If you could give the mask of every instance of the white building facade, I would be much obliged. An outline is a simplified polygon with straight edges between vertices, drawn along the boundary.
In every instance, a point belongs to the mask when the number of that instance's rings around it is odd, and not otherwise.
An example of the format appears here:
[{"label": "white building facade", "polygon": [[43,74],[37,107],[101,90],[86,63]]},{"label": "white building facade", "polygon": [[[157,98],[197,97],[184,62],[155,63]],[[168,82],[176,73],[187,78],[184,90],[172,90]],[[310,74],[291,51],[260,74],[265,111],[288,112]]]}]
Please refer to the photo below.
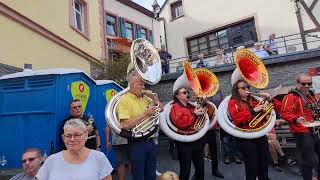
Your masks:
[{"label": "white building facade", "polygon": [[105,30],[109,53],[113,54],[112,58],[116,58],[122,53],[128,53],[130,50],[130,46],[134,39],[139,38],[143,38],[148,40],[153,43],[156,48],[160,48],[160,25],[159,21],[155,18],[153,12],[139,5],[132,1],[124,0],[105,0]]},{"label": "white building facade", "polygon": [[[235,51],[235,47],[244,46],[248,48],[252,47],[255,42],[264,40],[268,40],[270,34],[275,33],[276,37],[280,37],[300,33],[308,33],[311,35],[320,35],[320,3],[316,0],[302,0],[298,1],[282,0],[257,0],[251,1],[227,0],[199,0],[195,1],[189,0],[167,0],[161,9],[160,14],[160,18],[164,19],[161,30],[165,34],[161,34],[165,39],[168,51],[172,54],[173,58],[172,62],[179,61],[185,57],[192,56],[193,60],[199,53],[203,53],[208,58],[214,57],[217,49],[222,48],[227,51],[227,55]],[[298,50],[303,50],[302,40],[314,37],[304,36],[303,37],[299,34],[291,37],[296,39],[288,43],[288,37],[284,43],[282,38],[277,39],[279,47],[286,46],[289,44],[301,44],[294,47]],[[319,42],[312,44],[308,44],[307,48],[314,47],[319,47]]]}]

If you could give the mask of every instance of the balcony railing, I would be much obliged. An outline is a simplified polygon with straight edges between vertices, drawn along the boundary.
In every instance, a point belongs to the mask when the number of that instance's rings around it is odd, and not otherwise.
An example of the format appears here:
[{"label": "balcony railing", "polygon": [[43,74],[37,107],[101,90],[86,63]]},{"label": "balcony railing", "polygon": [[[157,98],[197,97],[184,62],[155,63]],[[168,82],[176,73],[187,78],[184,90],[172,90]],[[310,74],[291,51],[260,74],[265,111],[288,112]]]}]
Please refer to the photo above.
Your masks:
[{"label": "balcony railing", "polygon": [[[278,54],[270,56],[275,56],[297,52],[306,50],[305,47],[308,49],[313,49],[320,48],[320,36],[315,34],[302,34],[298,33],[289,35],[276,37],[274,40],[278,47]],[[204,61],[209,65],[206,67],[216,67],[234,64],[234,55],[237,47],[232,47],[223,50],[226,52],[222,58],[215,53],[212,52],[208,54],[204,54]],[[179,71],[183,72],[181,62],[186,59],[190,60],[194,68],[196,68],[198,63],[199,63],[199,59],[195,56],[190,56],[188,57],[184,57],[174,58],[169,61],[169,73],[175,73]],[[254,46],[251,44],[243,44],[248,49],[254,51]],[[262,45],[261,50],[263,45],[267,44],[269,40],[264,40],[257,42]],[[304,42],[301,35],[304,35],[305,40]]]}]

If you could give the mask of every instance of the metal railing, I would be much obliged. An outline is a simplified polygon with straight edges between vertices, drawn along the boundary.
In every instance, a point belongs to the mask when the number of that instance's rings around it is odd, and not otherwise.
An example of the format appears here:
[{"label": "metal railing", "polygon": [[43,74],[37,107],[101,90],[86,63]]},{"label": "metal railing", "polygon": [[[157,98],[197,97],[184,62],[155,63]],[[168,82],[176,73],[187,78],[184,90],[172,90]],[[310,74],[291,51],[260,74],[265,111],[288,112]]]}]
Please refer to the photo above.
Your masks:
[{"label": "metal railing", "polygon": [[[278,54],[270,55],[271,56],[275,56],[292,53],[302,51],[309,49],[313,49],[320,48],[320,36],[316,34],[303,34],[297,33],[292,35],[280,36],[276,37],[274,40],[277,46]],[[224,49],[225,54],[224,54],[223,58],[219,58],[215,52],[210,52],[204,55],[204,61],[209,65],[206,67],[216,67],[234,64],[234,55],[237,47],[232,47]],[[194,68],[196,68],[198,63],[199,63],[199,59],[195,56],[188,56],[186,57],[180,57],[169,60],[169,73],[167,74],[174,73],[181,71],[182,73],[182,61],[186,59],[190,60]],[[253,45],[254,43],[248,44],[243,44],[246,48],[253,51],[255,50]],[[269,40],[261,40],[263,41],[257,41],[262,45],[268,44]],[[303,40],[302,35],[305,37],[305,41]],[[264,49],[259,50],[264,52]],[[307,49],[304,48],[307,47]]]}]

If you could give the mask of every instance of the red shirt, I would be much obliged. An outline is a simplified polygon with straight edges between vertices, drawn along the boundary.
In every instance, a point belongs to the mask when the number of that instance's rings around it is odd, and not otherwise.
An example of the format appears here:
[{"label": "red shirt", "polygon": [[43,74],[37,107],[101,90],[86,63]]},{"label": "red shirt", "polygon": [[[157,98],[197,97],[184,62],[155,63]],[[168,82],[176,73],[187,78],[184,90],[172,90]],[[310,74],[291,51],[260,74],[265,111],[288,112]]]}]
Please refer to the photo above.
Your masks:
[{"label": "red shirt", "polygon": [[193,112],[194,112],[195,107],[189,104],[186,106],[179,102],[176,102],[172,104],[172,105],[170,113],[170,117],[173,124],[179,129],[185,131],[193,130],[193,128],[191,128],[194,124],[196,120],[196,117]]},{"label": "red shirt", "polygon": [[248,124],[255,116],[254,112],[253,111],[253,107],[255,107],[258,103],[257,101],[253,100],[248,103],[242,102],[238,102],[238,101],[234,99],[230,99],[229,103],[228,108],[229,113],[233,121],[233,122],[237,127],[247,129],[249,128]]},{"label": "red shirt", "polygon": [[282,102],[283,106],[281,112],[281,118],[285,120],[289,123],[290,131],[293,133],[310,133],[309,128],[303,126],[299,123],[296,123],[297,118],[302,117],[300,116],[305,117],[306,121],[311,122],[314,120],[311,109],[306,108],[306,105],[317,102],[315,96],[307,95],[308,101],[306,102],[296,93],[289,93],[289,94],[285,96]]}]

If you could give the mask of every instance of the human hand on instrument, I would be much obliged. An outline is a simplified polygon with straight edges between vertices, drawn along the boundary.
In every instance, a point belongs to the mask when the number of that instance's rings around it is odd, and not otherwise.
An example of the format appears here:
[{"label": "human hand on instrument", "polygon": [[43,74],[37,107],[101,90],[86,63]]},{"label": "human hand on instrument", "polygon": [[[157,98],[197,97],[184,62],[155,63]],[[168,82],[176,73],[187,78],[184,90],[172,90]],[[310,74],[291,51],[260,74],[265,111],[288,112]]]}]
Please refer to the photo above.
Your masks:
[{"label": "human hand on instrument", "polygon": [[149,106],[145,112],[144,112],[146,116],[149,116],[147,117],[155,115],[158,111],[158,107],[156,106]]},{"label": "human hand on instrument", "polygon": [[261,97],[266,100],[269,100],[271,96],[270,94],[266,93],[261,93]]},{"label": "human hand on instrument", "polygon": [[296,122],[302,124],[307,124],[308,123],[304,117],[300,116],[301,117],[297,118]]},{"label": "human hand on instrument", "polygon": [[194,113],[198,116],[204,114],[204,109],[202,108],[196,108],[194,111]]},{"label": "human hand on instrument", "polygon": [[264,109],[264,105],[263,104],[258,106],[257,106],[254,108],[252,109],[256,112],[259,112]]},{"label": "human hand on instrument", "polygon": [[92,132],[94,129],[92,124],[88,124],[90,125],[87,125],[86,129],[88,132],[88,134],[92,133]]}]

